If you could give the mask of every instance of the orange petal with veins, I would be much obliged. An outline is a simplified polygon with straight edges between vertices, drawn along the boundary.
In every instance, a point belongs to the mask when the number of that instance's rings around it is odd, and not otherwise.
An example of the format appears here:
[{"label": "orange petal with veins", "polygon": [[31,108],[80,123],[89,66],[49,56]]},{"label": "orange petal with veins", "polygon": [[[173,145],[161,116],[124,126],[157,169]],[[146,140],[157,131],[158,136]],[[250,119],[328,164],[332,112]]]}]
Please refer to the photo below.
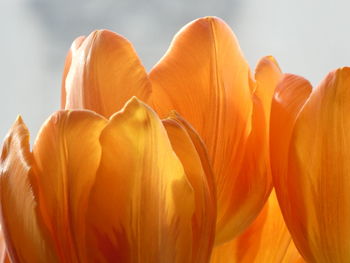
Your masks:
[{"label": "orange petal with veins", "polygon": [[7,255],[3,254],[3,261],[11,259],[11,262],[36,262],[40,263],[53,262],[58,262],[53,247],[52,242],[46,234],[40,214],[38,214],[38,202],[37,197],[33,192],[33,173],[32,169],[33,159],[29,144],[29,133],[27,128],[19,116],[9,132],[4,142],[1,156],[0,189],[0,193],[1,225],[6,243]]},{"label": "orange petal with veins", "polygon": [[107,123],[106,119],[90,111],[59,111],[51,116],[42,127],[39,133],[33,148],[33,153],[35,164],[35,171],[37,188],[36,190],[39,198],[39,209],[53,239],[61,262],[83,262],[87,249],[85,245],[85,216],[88,204],[88,199],[91,188],[95,180],[96,172],[100,162],[101,154],[101,148],[99,140],[101,131]]},{"label": "orange petal with veins", "polygon": [[213,183],[213,175],[204,145],[199,136],[187,122],[177,114],[174,113],[162,122],[167,132],[173,149],[183,165],[187,177],[194,191],[195,203],[195,212],[192,221],[193,244],[192,245],[192,262],[209,262],[215,236],[216,214],[216,195]]},{"label": "orange petal with veins", "polygon": [[[349,192],[350,182],[348,178],[350,167],[350,137],[346,132],[350,127],[350,118],[348,118],[350,109],[350,68],[342,68],[330,73],[320,85],[312,91],[311,95],[299,102],[299,111],[292,107],[288,96],[284,98],[279,98],[279,104],[282,108],[288,110],[283,112],[285,119],[275,119],[274,126],[276,135],[278,126],[281,131],[281,135],[288,134],[282,138],[278,139],[272,153],[275,160],[272,166],[276,167],[274,178],[276,182],[276,190],[286,222],[297,247],[307,262],[330,262],[334,263],[350,261],[350,196]],[[290,87],[287,81],[280,84],[282,92]],[[276,116],[281,116],[281,109],[277,109]],[[296,89],[295,94],[288,91],[292,97],[299,93]],[[289,121],[286,126],[280,123],[285,120]]]},{"label": "orange petal with veins", "polygon": [[[269,169],[266,114],[263,108],[268,97],[262,94],[272,94],[273,87],[267,87],[269,83],[264,84],[260,93],[255,93],[257,85],[252,78],[248,65],[244,58],[234,35],[227,25],[221,19],[210,17],[195,20],[182,29],[176,36],[170,48],[164,57],[150,72],[150,79],[152,83],[151,104],[161,116],[165,116],[169,111],[174,109],[193,125],[206,145],[213,168],[217,194],[218,210],[216,243],[227,241],[245,229],[258,214],[269,194],[271,189],[271,182]],[[263,71],[258,75],[263,83],[267,77]],[[275,63],[267,63],[268,67],[276,67]],[[254,195],[248,194],[254,191]]]},{"label": "orange petal with veins", "polygon": [[192,262],[192,218],[194,214],[194,193],[180,161],[172,149],[166,131],[157,115],[147,106],[135,98],[128,102],[123,110],[113,115],[100,137],[102,148],[102,157],[89,203],[87,218],[89,225],[88,246],[90,250],[89,262],[143,262],[147,263],[160,262],[177,262],[181,263]]},{"label": "orange petal with veins", "polygon": [[[151,86],[146,72],[130,42],[123,37],[107,30],[99,30],[92,33],[86,38],[72,55],[69,71],[65,79],[65,83],[63,86],[62,96],[66,95],[65,104],[65,109],[87,109],[92,110],[106,117],[110,117],[114,113],[120,110],[132,96],[136,96],[146,102],[151,92]],[[69,57],[67,63],[69,65]]]}]

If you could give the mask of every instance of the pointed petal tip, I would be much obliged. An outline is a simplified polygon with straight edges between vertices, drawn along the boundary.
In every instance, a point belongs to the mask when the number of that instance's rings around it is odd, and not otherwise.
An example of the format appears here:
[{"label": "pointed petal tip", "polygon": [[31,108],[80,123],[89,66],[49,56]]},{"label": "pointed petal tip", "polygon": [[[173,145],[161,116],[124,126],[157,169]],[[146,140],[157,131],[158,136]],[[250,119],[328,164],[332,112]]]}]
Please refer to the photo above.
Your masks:
[{"label": "pointed petal tip", "polygon": [[144,106],[145,104],[139,99],[135,96],[132,96],[125,104],[123,108],[125,110],[129,109],[127,108],[133,109]]},{"label": "pointed petal tip", "polygon": [[18,115],[15,121],[16,124],[24,124],[24,123],[23,119],[21,115]]}]

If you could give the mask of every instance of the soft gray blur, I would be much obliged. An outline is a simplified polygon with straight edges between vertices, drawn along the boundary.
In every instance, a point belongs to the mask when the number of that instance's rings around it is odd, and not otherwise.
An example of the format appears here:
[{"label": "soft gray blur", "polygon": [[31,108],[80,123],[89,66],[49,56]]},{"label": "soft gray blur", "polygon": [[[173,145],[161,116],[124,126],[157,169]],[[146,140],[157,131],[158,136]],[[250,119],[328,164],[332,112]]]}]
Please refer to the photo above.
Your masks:
[{"label": "soft gray blur", "polygon": [[303,75],[316,85],[331,69],[350,64],[349,10],[350,2],[346,1],[276,0],[218,0],[214,1],[202,0],[181,0],[175,1],[153,0],[144,1],[136,0],[115,1],[111,0],[5,0],[0,2],[0,27],[1,31],[0,54],[1,101],[0,106],[0,135],[2,139],[18,114],[22,115],[34,138],[43,121],[54,111],[59,109],[61,76],[66,53],[75,37],[89,34],[93,29],[108,28],[123,35],[131,41],[148,70],[162,57],[175,33],[188,22],[202,16],[214,15],[222,18],[228,23],[237,35],[244,53],[252,68],[260,57],[270,54],[274,55],[284,71]]}]

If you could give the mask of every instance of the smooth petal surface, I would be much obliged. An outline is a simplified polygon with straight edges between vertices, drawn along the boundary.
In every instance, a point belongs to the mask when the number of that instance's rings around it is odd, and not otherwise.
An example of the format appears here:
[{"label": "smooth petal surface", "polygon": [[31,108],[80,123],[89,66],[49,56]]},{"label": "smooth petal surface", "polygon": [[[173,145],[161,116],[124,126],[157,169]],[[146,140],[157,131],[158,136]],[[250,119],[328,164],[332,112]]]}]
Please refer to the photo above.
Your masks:
[{"label": "smooth petal surface", "polygon": [[66,104],[66,79],[69,72],[72,61],[72,57],[76,56],[77,54],[77,52],[80,46],[85,39],[85,37],[83,36],[79,36],[81,37],[76,38],[72,44],[70,48],[66,57],[64,68],[62,76],[61,98],[61,108],[64,109]]},{"label": "smooth petal surface", "polygon": [[[44,263],[49,262],[58,262],[52,247],[52,243],[45,234],[42,222],[37,213],[37,203],[36,196],[33,195],[32,180],[32,167],[33,158],[29,146],[29,133],[27,128],[20,117],[19,117],[13,125],[8,134],[4,142],[1,156],[0,177],[0,183],[1,225],[4,235],[6,241],[8,254],[12,262],[40,262]],[[5,254],[4,262],[9,260]]]},{"label": "smooth petal surface", "polygon": [[276,197],[275,192],[273,191],[263,209],[259,215],[251,225],[240,235],[231,241],[216,247],[213,251],[211,263],[260,263],[264,262],[269,263],[281,263],[284,258],[291,241],[291,237],[284,222]]},{"label": "smooth petal surface", "polygon": [[[265,202],[271,188],[271,184],[267,171],[267,150],[264,131],[253,135],[252,127],[257,125],[252,123],[252,114],[255,114],[255,122],[264,125],[264,113],[254,112],[255,103],[259,104],[260,111],[262,107],[259,97],[255,100],[253,95],[256,85],[251,77],[248,65],[243,57],[234,34],[224,22],[217,18],[208,17],[194,21],[181,30],[175,38],[169,50],[160,62],[150,71],[150,79],[152,83],[152,105],[163,118],[170,110],[174,109],[193,125],[207,146],[209,157],[212,162],[217,190],[218,214],[216,242],[219,243],[229,239],[241,232],[257,215]],[[252,141],[259,141],[263,143],[263,149],[252,149],[253,144],[247,146],[250,136]],[[249,163],[249,171],[241,168]]]},{"label": "smooth petal surface", "polygon": [[[192,221],[193,244],[192,245],[192,262],[209,262],[215,236],[216,216],[216,195],[213,183],[213,176],[208,157],[205,151],[200,150],[206,148],[199,137],[186,121],[175,113],[162,122],[166,130],[173,149],[183,165],[187,177],[194,191],[195,197],[195,212]],[[196,145],[201,148],[197,153]]]},{"label": "smooth petal surface", "polygon": [[255,70],[255,79],[257,83],[257,89],[255,93],[260,99],[262,102],[265,114],[266,125],[269,124],[271,107],[272,99],[277,85],[283,76],[278,64],[274,57],[270,56],[266,56],[261,59],[258,63]]},{"label": "smooth petal surface", "polygon": [[151,91],[151,86],[147,74],[130,42],[121,36],[107,30],[99,30],[92,33],[85,39],[76,52],[72,55],[70,68],[64,84],[65,92],[63,90],[62,95],[66,94],[66,98],[65,109],[87,109],[92,110],[106,117],[110,117],[114,113],[120,110],[124,105],[132,96],[136,96],[146,102]]},{"label": "smooth petal surface", "polygon": [[176,262],[180,263],[192,262],[192,219],[194,215],[194,194],[187,178],[181,162],[173,151],[166,132],[158,116],[147,106],[133,97],[127,104],[123,110],[112,117],[101,135],[102,156],[100,165],[90,200],[87,218],[90,230],[88,244],[90,251],[90,262],[142,262],[147,263],[160,262],[169,263]]},{"label": "smooth petal surface", "polygon": [[307,262],[330,263],[350,262],[350,140],[350,136],[347,132],[350,128],[350,68],[342,68],[330,73],[325,79],[312,93],[300,112],[294,127],[290,142],[286,185],[279,188],[286,188],[286,198],[280,198],[283,202],[282,206],[290,208],[285,213],[285,218],[296,245]]},{"label": "smooth petal surface", "polygon": [[33,149],[34,156],[37,187],[37,191],[39,198],[39,208],[46,224],[48,225],[50,234],[55,242],[56,248],[60,258],[60,262],[84,262],[84,257],[87,249],[85,245],[85,216],[88,204],[88,198],[90,190],[94,182],[101,155],[101,147],[99,142],[99,138],[101,131],[108,122],[104,118],[90,111],[59,111],[51,116],[43,126],[39,133]]}]

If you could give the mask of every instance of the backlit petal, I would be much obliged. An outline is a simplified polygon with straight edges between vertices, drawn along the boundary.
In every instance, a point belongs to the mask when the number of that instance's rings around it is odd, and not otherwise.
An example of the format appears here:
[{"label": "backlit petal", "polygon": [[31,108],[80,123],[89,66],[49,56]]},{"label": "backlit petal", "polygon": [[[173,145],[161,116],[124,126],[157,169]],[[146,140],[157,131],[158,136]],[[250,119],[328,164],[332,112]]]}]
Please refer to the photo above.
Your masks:
[{"label": "backlit petal", "polygon": [[4,142],[1,157],[0,187],[1,209],[1,223],[7,245],[8,254],[12,262],[40,262],[44,263],[49,262],[58,262],[51,246],[52,244],[44,233],[45,231],[40,218],[37,213],[37,203],[36,196],[33,195],[32,178],[32,164],[33,160],[29,145],[29,133],[20,116],[10,130],[7,137]]},{"label": "backlit petal", "polygon": [[[206,148],[199,137],[186,121],[174,113],[168,118],[163,120],[163,124],[168,134],[173,149],[183,165],[187,177],[194,191],[195,201],[195,213],[192,219],[192,231],[193,235],[192,254],[192,262],[209,262],[210,257],[215,235],[216,215],[216,194],[214,189],[214,185],[208,185],[213,182],[213,176],[209,161],[206,153],[196,149],[195,143],[200,144],[201,149]],[[189,132],[193,135],[192,139],[186,128],[190,130]],[[204,154],[205,155],[200,157],[200,154]]]},{"label": "backlit petal", "polygon": [[[288,156],[290,140],[296,120],[301,109],[309,97],[312,90],[311,84],[306,80],[298,76],[286,74],[278,86],[276,90],[272,104],[271,115],[270,136],[271,158],[271,165],[273,178],[277,196],[280,204],[282,213],[288,226],[294,224],[292,221],[294,217],[306,218],[301,209],[298,211],[290,206],[292,201],[295,205],[299,206],[291,195],[288,185],[291,184],[295,185],[295,175],[289,175],[287,171],[288,163]],[[298,189],[295,198],[299,198],[300,191]]]},{"label": "backlit petal", "polygon": [[211,263],[260,263],[264,262],[269,263],[281,263],[283,259],[291,241],[291,237],[284,222],[274,191],[273,191],[270,196],[268,201],[259,215],[251,225],[243,233],[233,240],[216,247],[213,252]]},{"label": "backlit petal", "polygon": [[66,104],[66,89],[65,85],[67,76],[70,69],[71,64],[72,60],[72,57],[76,56],[77,54],[78,49],[82,43],[84,41],[85,37],[81,36],[77,38],[76,38],[72,44],[68,53],[66,57],[63,73],[62,78],[61,97],[61,108],[64,109]]},{"label": "backlit petal", "polygon": [[59,111],[51,116],[43,126],[36,140],[33,151],[35,162],[36,179],[38,187],[37,191],[39,196],[39,208],[45,222],[49,227],[49,231],[55,242],[56,246],[61,262],[84,262],[83,256],[86,252],[85,239],[85,214],[87,209],[89,192],[95,179],[96,171],[100,162],[101,148],[99,141],[100,134],[107,122],[104,118],[89,111]]},{"label": "backlit petal", "polygon": [[350,136],[348,132],[350,128],[350,68],[342,68],[330,73],[320,85],[314,90],[302,109],[296,121],[291,139],[289,152],[287,182],[286,186],[279,186],[286,188],[287,195],[285,197],[283,206],[287,206],[290,210],[285,215],[287,223],[297,247],[308,262],[329,263],[350,262],[350,159]]},{"label": "backlit petal", "polygon": [[265,114],[266,114],[266,123],[268,124],[270,119],[270,115],[271,107],[272,100],[275,89],[282,76],[282,74],[277,62],[272,56],[266,56],[261,59],[257,65],[255,72],[255,77],[257,84],[258,88],[255,93],[259,97],[262,102]]},{"label": "backlit petal", "polygon": [[101,134],[102,156],[100,165],[90,200],[87,219],[90,223],[88,244],[91,262],[142,262],[146,263],[163,262],[191,262],[192,232],[192,219],[194,212],[194,195],[181,163],[173,151],[166,132],[158,116],[147,106],[133,97],[127,104],[123,110],[112,116],[108,124]]},{"label": "backlit petal", "polygon": [[[212,162],[217,189],[218,205],[217,242],[222,242],[229,239],[244,229],[255,217],[259,212],[267,197],[271,186],[265,170],[261,175],[256,167],[249,168],[251,172],[259,174],[249,175],[241,166],[249,161],[255,161],[248,165],[261,167],[265,165],[266,147],[262,156],[259,149],[253,158],[251,152],[245,152],[248,139],[252,133],[252,115],[254,110],[253,93],[255,88],[255,84],[251,77],[248,65],[243,57],[234,34],[224,22],[217,18],[208,17],[194,21],[181,30],[175,38],[170,48],[164,57],[150,72],[150,79],[152,83],[152,105],[161,116],[165,117],[170,110],[174,109],[193,125],[206,144],[211,162]],[[255,192],[254,196],[246,199],[248,192]],[[264,118],[264,114],[256,113],[260,118]],[[259,125],[265,122],[260,121]],[[266,137],[262,137],[263,142]]]},{"label": "backlit petal", "polygon": [[130,42],[121,36],[106,30],[100,30],[92,33],[87,37],[72,57],[70,69],[65,81],[66,97],[65,109],[90,109],[108,118],[123,107],[126,101],[130,99],[134,95],[145,101],[146,101],[151,91],[151,87],[146,72]]}]

